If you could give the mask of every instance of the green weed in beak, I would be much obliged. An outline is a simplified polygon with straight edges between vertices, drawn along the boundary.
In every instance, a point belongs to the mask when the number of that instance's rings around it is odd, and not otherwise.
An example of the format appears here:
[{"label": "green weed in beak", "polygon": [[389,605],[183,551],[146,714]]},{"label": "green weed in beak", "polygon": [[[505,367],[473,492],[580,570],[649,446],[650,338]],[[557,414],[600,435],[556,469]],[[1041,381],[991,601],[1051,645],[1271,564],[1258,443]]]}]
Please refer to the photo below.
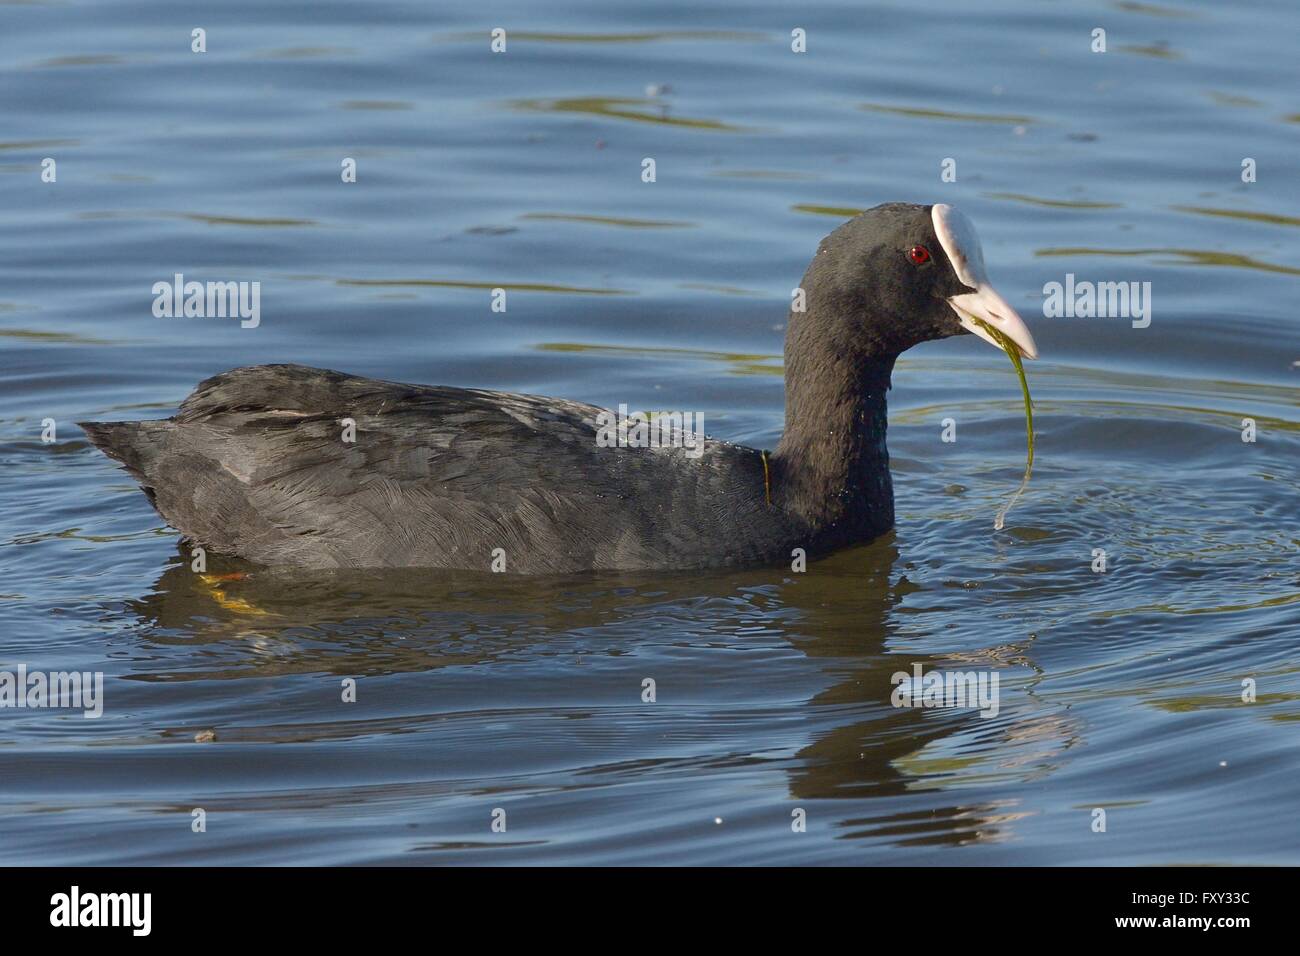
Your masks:
[{"label": "green weed in beak", "polygon": [[1019,350],[1015,344],[1000,331],[982,320],[975,318],[976,322],[993,337],[1009,356],[1018,375],[1024,400],[1027,431],[1027,461],[1025,473],[1020,486],[1012,497],[995,517],[995,530],[1001,530],[1004,526],[1006,515],[1026,488],[1031,476],[1034,457],[1034,435],[1032,402]]}]

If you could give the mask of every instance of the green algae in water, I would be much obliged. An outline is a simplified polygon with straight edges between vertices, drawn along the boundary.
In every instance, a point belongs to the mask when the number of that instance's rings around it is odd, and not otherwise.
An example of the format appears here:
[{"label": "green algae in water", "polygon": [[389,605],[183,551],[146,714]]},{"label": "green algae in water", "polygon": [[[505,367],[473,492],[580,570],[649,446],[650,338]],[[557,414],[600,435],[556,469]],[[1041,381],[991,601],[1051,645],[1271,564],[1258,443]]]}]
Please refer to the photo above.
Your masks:
[{"label": "green algae in water", "polygon": [[1008,355],[1019,377],[1025,408],[1027,432],[1027,459],[1026,468],[1021,484],[1011,498],[995,517],[994,528],[1001,531],[1004,527],[1006,515],[1026,489],[1031,477],[1034,457],[1034,436],[1032,402],[1021,358],[1018,347],[1004,333],[975,317],[976,323],[990,333]]}]

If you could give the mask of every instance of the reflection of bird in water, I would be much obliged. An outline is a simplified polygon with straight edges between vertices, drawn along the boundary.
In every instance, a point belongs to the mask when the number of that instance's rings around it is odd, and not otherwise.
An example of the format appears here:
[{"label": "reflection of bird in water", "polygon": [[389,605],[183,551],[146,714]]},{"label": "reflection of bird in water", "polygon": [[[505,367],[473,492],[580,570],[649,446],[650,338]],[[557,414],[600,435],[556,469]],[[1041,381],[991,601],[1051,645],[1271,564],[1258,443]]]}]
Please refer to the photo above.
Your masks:
[{"label": "reflection of bird in water", "polygon": [[[806,689],[793,704],[786,689],[772,698],[759,688],[744,702],[744,721],[720,720],[680,724],[668,710],[655,711],[666,736],[659,760],[697,762],[698,754],[678,755],[670,741],[675,729],[691,741],[707,735],[716,760],[772,760],[758,740],[794,740],[796,750],[779,758],[793,806],[805,806],[814,822],[820,817],[814,801],[831,800],[844,838],[894,842],[901,846],[995,840],[1006,836],[1021,812],[1009,801],[956,798],[951,787],[985,771],[1016,779],[1043,772],[1045,747],[1073,735],[1073,728],[1020,716],[992,727],[970,713],[892,707],[892,674],[920,660],[927,670],[956,662],[972,667],[1031,667],[1028,644],[941,655],[891,652],[900,602],[921,586],[896,572],[897,548],[889,539],[829,557],[812,573],[752,571],[697,575],[583,575],[560,579],[457,572],[260,569],[210,556],[210,574],[196,575],[179,553],[147,597],[130,605],[146,625],[141,633],[149,643],[201,648],[182,668],[140,678],[172,681],[257,679],[286,674],[429,675],[448,667],[467,668],[452,680],[493,681],[525,660],[548,661],[540,671],[569,686],[590,658],[635,660],[643,653],[658,656],[665,640],[680,640],[670,622],[681,617],[689,646],[698,649],[730,636],[719,657],[693,658],[690,666],[721,681],[734,679],[735,650],[746,649],[745,631],[763,631],[798,653],[784,673]],[[612,728],[625,727],[628,712],[605,701],[561,692],[538,703],[561,714],[591,710]],[[983,738],[997,739],[1005,766],[984,766]],[[481,702],[486,711],[502,705],[489,695]],[[661,692],[674,679],[660,670]]]}]

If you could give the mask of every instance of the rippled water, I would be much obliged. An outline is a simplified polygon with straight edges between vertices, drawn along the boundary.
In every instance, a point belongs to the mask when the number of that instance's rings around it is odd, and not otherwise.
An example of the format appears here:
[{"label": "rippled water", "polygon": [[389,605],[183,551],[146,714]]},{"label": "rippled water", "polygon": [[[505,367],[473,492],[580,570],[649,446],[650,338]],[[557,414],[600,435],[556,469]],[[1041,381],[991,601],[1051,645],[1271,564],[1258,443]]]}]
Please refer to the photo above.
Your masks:
[{"label": "rippled water", "polygon": [[[0,708],[0,861],[58,863],[618,862],[623,863],[1297,863],[1300,394],[1297,8],[1293,4],[937,2],[912,3],[547,5],[304,4],[0,3],[0,667],[105,672],[105,716]],[[901,359],[890,401],[898,532],[807,569],[535,581],[490,575],[268,573],[224,561],[200,578],[129,478],[86,443],[73,421],[168,416],[197,380],[235,365],[291,360],[393,379],[529,391],[617,406],[702,410],[711,435],[771,448],[782,430],[781,339],[789,297],[819,239],[855,210],[891,200],[954,202],[978,223],[994,281],[1029,320],[1044,357],[1029,367],[1038,431],[1034,480],[1000,533],[991,521],[1020,478],[1025,442],[1019,390],[1006,358],[971,337],[923,345]],[[999,674],[999,714],[891,707],[892,674],[916,664]],[[261,324],[152,317],[153,282],[189,278],[262,282]],[[1042,287],[1065,278],[1152,283],[1152,320],[1042,318]],[[508,312],[489,310],[492,288],[509,289]],[[489,51],[491,28],[507,29],[507,53]],[[790,52],[791,29],[806,29],[808,53]],[[207,30],[207,53],[190,52],[192,28]],[[357,160],[357,183],[340,182],[343,157]],[[207,810],[207,833],[191,833],[192,809]],[[341,703],[343,679],[357,679],[357,702]],[[1107,30],[1107,53],[1089,51],[1096,27]],[[657,182],[641,182],[643,158],[656,159]],[[57,182],[40,181],[44,158],[57,160]]]}]

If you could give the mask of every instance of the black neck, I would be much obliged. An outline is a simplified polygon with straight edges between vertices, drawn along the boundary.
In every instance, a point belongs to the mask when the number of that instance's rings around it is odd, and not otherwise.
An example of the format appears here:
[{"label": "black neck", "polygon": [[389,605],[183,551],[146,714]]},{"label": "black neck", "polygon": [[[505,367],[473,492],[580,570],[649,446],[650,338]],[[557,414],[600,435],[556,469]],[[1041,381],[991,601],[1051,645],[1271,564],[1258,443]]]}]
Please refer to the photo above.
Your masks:
[{"label": "black neck", "polygon": [[792,516],[804,522],[828,544],[838,545],[873,538],[894,526],[893,498],[886,441],[887,415],[886,394],[897,355],[873,341],[837,335],[810,313],[790,314],[785,349],[785,431],[772,458],[774,469],[774,498]]}]

